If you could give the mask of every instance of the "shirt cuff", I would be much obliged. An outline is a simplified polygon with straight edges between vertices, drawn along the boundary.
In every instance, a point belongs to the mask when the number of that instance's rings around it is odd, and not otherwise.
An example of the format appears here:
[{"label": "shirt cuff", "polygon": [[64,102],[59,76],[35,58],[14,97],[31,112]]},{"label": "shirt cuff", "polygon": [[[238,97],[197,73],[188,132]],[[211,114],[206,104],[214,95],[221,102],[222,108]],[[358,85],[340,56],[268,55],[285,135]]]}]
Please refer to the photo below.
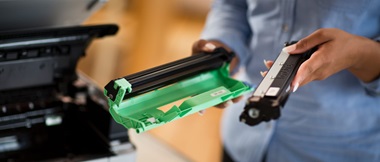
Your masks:
[{"label": "shirt cuff", "polygon": [[373,96],[380,96],[380,77],[378,78],[377,79],[373,81],[368,83],[364,83],[362,80],[361,83],[365,89],[365,91],[366,91],[368,95]]},{"label": "shirt cuff", "polygon": [[[367,93],[368,94],[372,96],[380,96],[380,77],[377,78],[377,79],[373,81],[368,83],[364,83],[362,80],[361,83],[364,87]],[[378,36],[373,39],[373,40],[378,42],[379,44],[380,42],[380,36]]]}]

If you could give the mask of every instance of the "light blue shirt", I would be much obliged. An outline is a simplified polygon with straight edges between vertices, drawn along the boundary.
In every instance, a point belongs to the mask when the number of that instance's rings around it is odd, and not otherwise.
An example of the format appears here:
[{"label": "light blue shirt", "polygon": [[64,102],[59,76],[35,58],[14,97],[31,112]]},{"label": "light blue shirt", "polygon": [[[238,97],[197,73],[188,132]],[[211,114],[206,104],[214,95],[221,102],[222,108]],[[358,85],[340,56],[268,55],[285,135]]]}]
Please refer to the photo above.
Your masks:
[{"label": "light blue shirt", "polygon": [[[322,81],[315,81],[301,88],[291,95],[282,113],[281,118],[275,122],[263,123],[255,127],[251,127],[239,122],[239,116],[244,106],[243,102],[234,105],[225,111],[222,123],[222,139],[227,152],[237,161],[261,161],[265,153],[269,162],[326,161],[380,161],[380,78],[370,83],[363,83],[349,72],[344,70]],[[218,40],[226,44],[236,52],[241,61],[240,67],[246,71],[239,77],[256,85],[263,79],[258,72],[266,70],[262,60],[274,60],[281,50],[284,42],[301,39],[320,28],[338,28],[353,34],[359,35],[374,39],[380,37],[380,0],[215,0],[214,4],[210,13],[203,33],[202,38],[212,40]]]}]

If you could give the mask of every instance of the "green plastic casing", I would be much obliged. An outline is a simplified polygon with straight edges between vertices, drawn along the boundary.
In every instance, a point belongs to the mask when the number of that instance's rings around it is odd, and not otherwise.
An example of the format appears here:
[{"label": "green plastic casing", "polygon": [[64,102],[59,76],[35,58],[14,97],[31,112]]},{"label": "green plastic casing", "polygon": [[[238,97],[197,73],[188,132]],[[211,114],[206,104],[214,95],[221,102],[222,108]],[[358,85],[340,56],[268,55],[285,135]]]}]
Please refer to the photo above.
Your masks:
[{"label": "green plastic casing", "polygon": [[[133,89],[132,85],[124,78],[116,80],[113,88],[119,89],[115,101],[108,98],[109,111],[116,122],[121,124],[128,129],[135,129],[137,133],[140,133],[157,127],[169,122],[182,118],[186,116],[214,106],[254,90],[252,88],[240,81],[234,79],[229,76],[229,64],[225,63],[224,65],[217,69],[201,73],[197,75],[159,89],[137,96],[123,100],[124,96],[126,92],[131,93]],[[179,105],[173,105],[166,113],[158,108],[166,105],[184,99],[186,99]],[[107,90],[104,90],[104,94],[107,95]]]}]

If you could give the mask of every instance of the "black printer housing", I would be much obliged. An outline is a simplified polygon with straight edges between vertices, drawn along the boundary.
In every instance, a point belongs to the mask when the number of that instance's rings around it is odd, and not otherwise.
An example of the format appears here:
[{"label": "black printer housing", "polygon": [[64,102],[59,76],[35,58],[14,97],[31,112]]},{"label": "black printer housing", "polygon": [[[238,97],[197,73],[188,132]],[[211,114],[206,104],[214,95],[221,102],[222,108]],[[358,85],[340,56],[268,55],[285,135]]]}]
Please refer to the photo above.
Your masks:
[{"label": "black printer housing", "polygon": [[86,48],[94,39],[116,34],[118,30],[117,25],[99,25],[97,26],[82,26],[58,28],[32,29],[0,32],[0,161],[73,161],[86,160],[116,155],[118,150],[114,150],[119,144],[129,144],[129,137],[125,128],[115,123],[108,112],[107,102],[101,90],[89,79],[76,71],[76,66],[79,59],[85,55]]}]

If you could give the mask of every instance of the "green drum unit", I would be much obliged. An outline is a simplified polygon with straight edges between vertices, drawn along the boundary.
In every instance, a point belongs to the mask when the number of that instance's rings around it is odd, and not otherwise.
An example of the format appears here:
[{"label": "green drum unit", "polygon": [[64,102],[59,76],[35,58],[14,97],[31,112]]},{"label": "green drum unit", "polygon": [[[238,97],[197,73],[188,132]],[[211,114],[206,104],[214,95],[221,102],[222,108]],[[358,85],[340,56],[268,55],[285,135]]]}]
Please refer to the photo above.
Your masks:
[{"label": "green drum unit", "polygon": [[[229,53],[224,48],[219,48],[211,53],[202,53],[182,59],[150,69],[134,74],[110,81],[105,87],[104,94],[107,96],[111,114],[115,121],[121,124],[127,128],[133,128],[139,133],[149,130],[164,124],[219,104],[242,95],[253,90],[250,86],[229,76],[229,64],[235,54]],[[170,109],[166,111],[160,110],[161,107],[180,100],[184,101],[178,105],[172,105]]]}]

